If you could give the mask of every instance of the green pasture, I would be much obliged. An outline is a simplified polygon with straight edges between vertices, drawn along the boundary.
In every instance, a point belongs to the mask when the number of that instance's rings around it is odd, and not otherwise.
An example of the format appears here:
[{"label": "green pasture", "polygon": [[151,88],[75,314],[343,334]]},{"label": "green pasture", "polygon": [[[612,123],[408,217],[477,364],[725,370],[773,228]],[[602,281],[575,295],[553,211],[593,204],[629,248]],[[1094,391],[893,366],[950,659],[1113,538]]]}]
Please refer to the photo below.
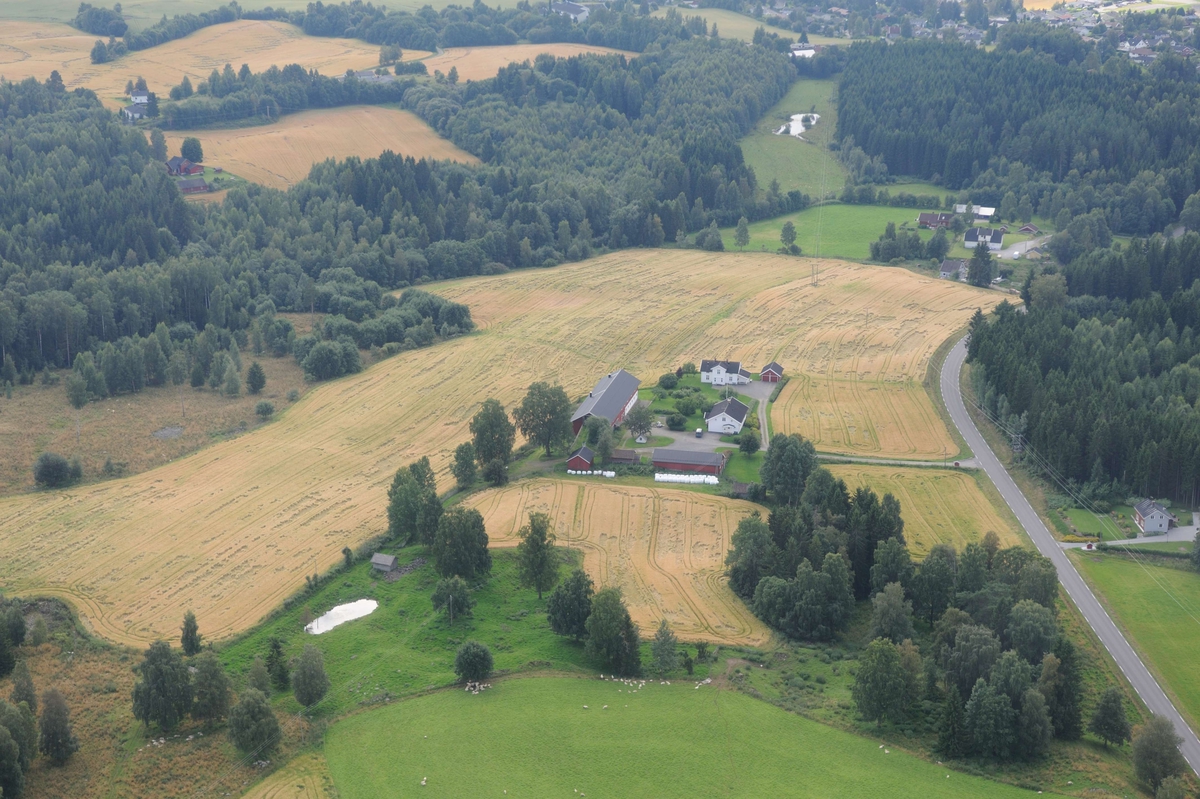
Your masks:
[{"label": "green pasture", "polygon": [[[905,224],[915,230],[919,209],[881,206],[849,205],[834,203],[825,206],[808,208],[803,211],[749,224],[750,241],[745,250],[774,252],[781,246],[780,235],[784,223],[792,220],[797,232],[797,242],[804,255],[866,260],[870,254],[869,245],[883,234],[889,221],[895,223],[898,229]],[[721,231],[726,250],[737,251],[733,227]],[[922,239],[927,240],[932,234],[927,230],[919,230]]]},{"label": "green pasture", "polygon": [[[845,170],[827,145],[833,140],[837,121],[837,111],[834,99],[837,85],[836,80],[799,78],[791,87],[785,97],[761,118],[753,130],[740,141],[746,163],[754,169],[760,188],[765,191],[773,178],[778,181],[782,192],[798,190],[816,199],[830,193],[841,192],[845,179]],[[778,135],[774,132],[790,121],[791,115],[811,112],[821,115],[818,121],[804,136],[804,140],[787,135]]]},{"label": "green pasture", "polygon": [[[457,647],[468,638],[485,642],[492,650],[497,670],[552,669],[562,672],[591,673],[592,665],[579,646],[550,632],[543,600],[539,602],[534,591],[518,586],[514,550],[493,550],[493,574],[472,594],[476,602],[473,618],[456,618],[452,626],[444,615],[434,613],[430,597],[439,578],[430,563],[390,583],[365,562],[331,578],[322,588],[221,650],[220,654],[238,686],[256,654],[266,656],[270,638],[279,636],[289,657],[298,655],[306,643],[313,643],[322,651],[332,687],[318,711],[325,716],[346,712],[362,705],[453,684],[453,662]],[[321,635],[304,633],[305,612],[315,618],[337,604],[365,598],[376,599],[380,606],[368,616],[345,623]],[[396,552],[401,565],[426,555],[423,547],[410,547]],[[291,713],[300,708],[290,694],[281,695],[280,708]],[[559,575],[565,577],[570,568],[564,564]]]},{"label": "green pasture", "polygon": [[681,679],[668,686],[652,680],[635,690],[624,683],[595,679],[541,678],[497,681],[479,695],[462,690],[442,691],[354,716],[332,726],[326,736],[326,759],[342,799],[371,799],[382,796],[632,797],[763,796],[918,799],[1030,796],[1029,791],[956,772],[877,743],[815,722],[739,693]]},{"label": "green pasture", "polygon": [[721,448],[717,451],[730,451],[729,461],[722,475],[725,479],[743,483],[753,483],[760,482],[759,474],[765,455],[761,450],[753,455],[742,454],[738,448]]},{"label": "green pasture", "polygon": [[1195,678],[1195,666],[1200,653],[1200,575],[1189,568],[1178,568],[1116,556],[1095,554],[1072,550],[1071,556],[1089,583],[1101,596],[1126,636],[1130,638],[1142,657],[1176,700],[1176,706],[1194,726],[1200,716],[1200,683]]},{"label": "green pasture", "polygon": [[[755,30],[762,26],[766,31],[788,38],[797,39],[799,35],[786,28],[777,27],[766,21],[728,10],[709,8],[695,10],[687,8],[676,9],[685,17],[703,17],[710,27],[716,23],[720,37],[740,39],[748,43],[752,41]],[[660,8],[651,15],[661,17],[667,14],[668,8]],[[828,40],[850,44],[849,40]]]}]

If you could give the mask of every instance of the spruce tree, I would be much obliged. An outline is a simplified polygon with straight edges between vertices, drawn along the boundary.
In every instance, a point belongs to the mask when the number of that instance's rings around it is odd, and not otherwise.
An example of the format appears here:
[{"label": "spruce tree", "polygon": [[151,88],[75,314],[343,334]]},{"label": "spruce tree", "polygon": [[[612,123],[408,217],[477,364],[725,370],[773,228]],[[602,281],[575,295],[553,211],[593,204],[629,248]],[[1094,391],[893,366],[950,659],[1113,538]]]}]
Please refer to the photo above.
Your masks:
[{"label": "spruce tree", "polygon": [[664,617],[660,622],[653,641],[651,647],[655,671],[661,676],[665,676],[676,670],[679,664],[678,643],[675,635]]},{"label": "spruce tree", "polygon": [[198,626],[196,618],[192,610],[188,610],[185,614],[181,631],[181,643],[184,654],[189,657],[198,654],[201,648],[201,636],[198,631]]},{"label": "spruce tree", "polygon": [[269,649],[266,661],[266,668],[274,687],[280,690],[287,690],[290,684],[290,675],[281,641],[277,638],[271,637],[269,644]]},{"label": "spruce tree", "polygon": [[38,705],[36,691],[26,662],[23,658],[18,663],[13,673],[13,687],[10,697],[11,702],[16,706],[25,701],[31,712],[36,714]]},{"label": "spruce tree", "polygon": [[251,395],[258,395],[266,385],[266,379],[264,370],[257,361],[253,361],[249,368],[246,378],[247,389]]},{"label": "spruce tree", "polygon": [[64,697],[57,689],[51,688],[44,693],[42,702],[43,708],[40,724],[40,734],[37,748],[56,765],[63,765],[79,747],[79,743],[73,733],[68,706]]},{"label": "spruce tree", "polygon": [[938,751],[948,758],[962,758],[970,751],[970,738],[966,728],[964,704],[956,687],[951,685],[946,693],[942,708],[938,729]]}]

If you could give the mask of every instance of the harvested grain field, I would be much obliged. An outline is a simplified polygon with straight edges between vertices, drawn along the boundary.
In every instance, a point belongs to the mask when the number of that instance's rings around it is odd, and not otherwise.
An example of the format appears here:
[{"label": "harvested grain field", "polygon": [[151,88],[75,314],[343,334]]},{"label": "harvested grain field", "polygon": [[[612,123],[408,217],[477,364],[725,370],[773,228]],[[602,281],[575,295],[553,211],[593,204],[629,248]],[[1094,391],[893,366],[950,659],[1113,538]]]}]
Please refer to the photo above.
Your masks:
[{"label": "harvested grain field", "polygon": [[[252,625],[304,584],[302,579],[337,562],[341,551],[383,531],[386,489],[397,467],[428,454],[445,487],[454,448],[469,437],[468,422],[482,400],[493,396],[510,408],[534,380],[558,381],[573,398],[587,392],[599,374],[624,366],[647,381],[676,365],[703,357],[740,358],[755,366],[775,358],[792,373],[835,374],[847,382],[861,369],[866,379],[905,374],[918,383],[923,366],[904,341],[893,341],[890,354],[878,330],[886,318],[895,335],[959,329],[979,305],[989,309],[1001,295],[896,269],[825,260],[819,288],[809,282],[813,260],[773,255],[664,250],[626,250],[578,264],[461,280],[431,288],[469,306],[482,331],[426,349],[398,354],[359,374],[316,387],[269,426],[135,477],[66,491],[44,492],[0,499],[0,587],[9,592],[37,591],[70,599],[99,634],[116,641],[141,643],[159,636],[175,638],[183,611],[193,608],[207,637],[216,641]],[[863,306],[873,308],[868,336]]]},{"label": "harvested grain field", "polygon": [[633,618],[646,638],[650,636],[664,617],[682,639],[757,646],[769,639],[769,631],[728,588],[723,565],[737,522],[758,508],[748,502],[677,489],[652,489],[573,480],[535,479],[471,496],[466,502],[483,514],[492,547],[515,547],[519,541],[518,532],[533,511],[549,514],[559,544],[583,550],[585,568],[599,587],[620,587]]},{"label": "harvested grain field", "polygon": [[909,468],[860,464],[826,464],[836,477],[844,480],[851,491],[860,486],[871,487],[879,496],[889,492],[899,500],[904,521],[904,533],[908,548],[915,558],[923,558],[935,544],[946,543],[960,550],[968,543],[981,541],[986,532],[996,531],[1002,546],[1020,545],[1023,540],[1011,515],[1006,512],[1002,515],[980,487],[974,475],[962,471],[933,468]]},{"label": "harvested grain field", "polygon": [[284,189],[307,177],[313,165],[328,158],[375,157],[387,150],[416,158],[445,159],[474,164],[479,160],[437,135],[425,122],[409,112],[380,106],[350,106],[330,109],[311,110],[287,115],[271,125],[244,128],[167,132],[168,151],[177,152],[186,136],[198,137],[202,144],[206,163],[222,166],[225,170],[262,185]]},{"label": "harvested grain field", "polygon": [[533,62],[539,54],[547,53],[562,58],[586,54],[621,54],[629,58],[638,57],[637,53],[581,44],[565,43],[522,44],[487,47],[463,47],[447,48],[439,54],[431,55],[417,51],[405,51],[403,60],[407,61],[423,59],[431,76],[436,70],[448,74],[451,68],[457,68],[460,81],[481,80],[495,77],[498,70],[512,63]]},{"label": "harvested grain field", "polygon": [[12,81],[31,76],[44,80],[57,68],[68,88],[84,87],[94,90],[109,108],[121,107],[126,82],[142,75],[150,88],[162,98],[187,75],[194,84],[206,79],[212,71],[230,63],[236,71],[245,62],[255,72],[295,62],[328,75],[342,74],[349,68],[362,69],[378,64],[378,47],[359,40],[306,36],[299,27],[276,21],[243,20],[205,28],[187,37],[127,55],[112,62],[97,65],[90,62],[90,51],[97,38],[58,23],[7,22],[0,31],[0,74]]}]

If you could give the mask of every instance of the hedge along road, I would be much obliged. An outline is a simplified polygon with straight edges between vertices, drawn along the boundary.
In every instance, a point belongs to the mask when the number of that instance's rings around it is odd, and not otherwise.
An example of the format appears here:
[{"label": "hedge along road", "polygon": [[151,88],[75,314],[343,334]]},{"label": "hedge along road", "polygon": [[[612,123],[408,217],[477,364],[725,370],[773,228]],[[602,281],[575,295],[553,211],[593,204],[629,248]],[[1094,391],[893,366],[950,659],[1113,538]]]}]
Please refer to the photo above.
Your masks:
[{"label": "hedge along road", "polygon": [[1151,712],[1168,717],[1183,740],[1180,750],[1193,770],[1200,774],[1200,740],[1188,726],[1129,643],[1118,629],[1069,559],[984,439],[968,413],[960,386],[960,374],[967,352],[965,336],[953,348],[946,359],[940,379],[941,392],[949,414],[981,467],[992,481],[1041,554],[1053,562],[1060,581],[1102,643]]}]

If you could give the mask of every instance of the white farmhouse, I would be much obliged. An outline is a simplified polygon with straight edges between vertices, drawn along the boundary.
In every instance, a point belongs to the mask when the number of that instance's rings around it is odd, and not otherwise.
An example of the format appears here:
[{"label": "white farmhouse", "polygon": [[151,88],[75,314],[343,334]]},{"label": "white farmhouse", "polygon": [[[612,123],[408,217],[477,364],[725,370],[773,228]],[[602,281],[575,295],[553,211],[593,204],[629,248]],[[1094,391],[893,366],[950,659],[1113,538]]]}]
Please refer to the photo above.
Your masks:
[{"label": "white farmhouse", "polygon": [[709,360],[702,360],[700,374],[702,383],[708,383],[715,386],[726,385],[739,385],[748,384],[751,380],[751,375],[740,362]]},{"label": "white farmhouse", "polygon": [[582,22],[588,18],[590,11],[587,7],[573,2],[559,2],[557,3],[552,3],[550,7],[554,13],[571,18],[574,23]]},{"label": "white farmhouse", "polygon": [[736,434],[741,432],[749,410],[748,406],[736,399],[730,398],[715,404],[705,417],[709,432],[724,434]]},{"label": "white farmhouse", "polygon": [[1166,533],[1170,527],[1178,523],[1178,519],[1160,504],[1152,500],[1145,500],[1135,505],[1133,517],[1135,522],[1144,535],[1156,535]]}]

